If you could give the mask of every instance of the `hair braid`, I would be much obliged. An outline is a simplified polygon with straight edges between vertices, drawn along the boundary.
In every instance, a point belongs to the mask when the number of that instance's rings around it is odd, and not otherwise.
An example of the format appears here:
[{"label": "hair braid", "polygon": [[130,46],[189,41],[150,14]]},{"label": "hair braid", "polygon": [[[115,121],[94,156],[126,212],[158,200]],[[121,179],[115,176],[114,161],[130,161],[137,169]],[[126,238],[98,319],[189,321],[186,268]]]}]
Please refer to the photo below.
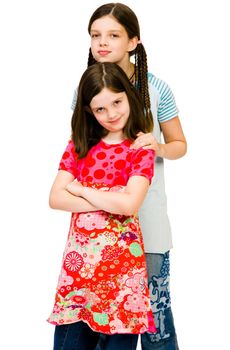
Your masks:
[{"label": "hair braid", "polygon": [[148,82],[148,75],[147,56],[144,47],[141,42],[139,43],[136,48],[135,53],[135,79],[137,88],[140,93],[145,109],[147,121],[151,126],[152,130],[154,125],[151,109],[151,105],[149,93]]},{"label": "hair braid", "polygon": [[88,67],[96,63],[97,62],[94,58],[91,51],[91,47],[89,50],[88,63]]}]

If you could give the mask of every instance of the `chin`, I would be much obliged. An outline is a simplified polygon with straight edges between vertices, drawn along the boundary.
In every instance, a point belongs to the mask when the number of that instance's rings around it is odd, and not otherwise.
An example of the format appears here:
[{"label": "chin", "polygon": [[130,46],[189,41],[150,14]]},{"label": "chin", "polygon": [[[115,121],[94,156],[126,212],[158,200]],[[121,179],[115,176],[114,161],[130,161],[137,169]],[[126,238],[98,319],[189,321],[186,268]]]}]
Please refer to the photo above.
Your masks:
[{"label": "chin", "polygon": [[110,62],[114,63],[107,57],[100,57],[97,59],[95,60],[100,63]]},{"label": "chin", "polygon": [[117,63],[117,61],[112,59],[111,57],[107,56],[101,57],[103,56],[99,56],[99,57],[94,58],[97,62],[102,63],[109,62],[113,63]]}]

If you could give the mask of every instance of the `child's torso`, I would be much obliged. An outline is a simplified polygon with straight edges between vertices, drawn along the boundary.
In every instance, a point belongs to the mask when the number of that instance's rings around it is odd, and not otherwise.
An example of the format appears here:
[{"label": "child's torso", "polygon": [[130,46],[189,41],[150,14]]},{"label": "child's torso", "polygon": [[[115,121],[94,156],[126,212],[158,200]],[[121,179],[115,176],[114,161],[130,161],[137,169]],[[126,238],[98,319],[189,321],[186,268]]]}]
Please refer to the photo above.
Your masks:
[{"label": "child's torso", "polygon": [[92,147],[85,158],[77,160],[78,171],[78,175],[77,177],[79,181],[103,183],[110,185],[126,185],[129,177],[132,152],[130,148],[131,141],[125,140],[118,144],[108,144],[101,140],[98,144]]}]

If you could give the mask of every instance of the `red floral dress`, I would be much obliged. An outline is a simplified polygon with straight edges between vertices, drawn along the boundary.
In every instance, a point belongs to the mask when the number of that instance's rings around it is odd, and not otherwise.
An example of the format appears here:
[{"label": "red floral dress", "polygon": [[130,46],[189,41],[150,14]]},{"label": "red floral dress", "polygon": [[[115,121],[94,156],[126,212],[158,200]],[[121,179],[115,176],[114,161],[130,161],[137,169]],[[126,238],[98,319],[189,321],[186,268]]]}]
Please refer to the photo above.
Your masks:
[{"label": "red floral dress", "polygon": [[[57,325],[73,323],[81,320],[85,322],[95,331],[109,334],[120,333],[143,333],[147,331],[156,332],[151,309],[148,289],[145,256],[142,236],[137,216],[114,215],[104,211],[95,212],[77,213],[72,214],[70,228],[64,253],[62,267],[57,287],[54,308],[47,322]],[[112,145],[100,141],[96,146],[92,147],[85,158],[78,160],[71,140],[68,145],[61,160],[59,169],[68,171],[84,185],[106,191],[122,191],[127,183],[130,176],[138,175],[147,177],[150,181],[153,175],[154,153],[150,150],[130,150],[130,141],[126,140],[118,144]]]}]

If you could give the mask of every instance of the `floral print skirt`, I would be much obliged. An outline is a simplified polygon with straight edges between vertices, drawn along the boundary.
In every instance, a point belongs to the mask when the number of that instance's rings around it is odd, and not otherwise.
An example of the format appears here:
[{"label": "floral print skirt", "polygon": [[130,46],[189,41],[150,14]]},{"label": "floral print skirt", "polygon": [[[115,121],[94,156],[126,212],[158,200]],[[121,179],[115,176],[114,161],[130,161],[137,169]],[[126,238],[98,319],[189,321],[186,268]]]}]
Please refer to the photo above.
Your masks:
[{"label": "floral print skirt", "polygon": [[[152,332],[156,331],[151,309],[147,281],[146,265],[143,242],[138,219],[135,215],[130,217],[110,214],[104,211],[72,214],[70,228],[66,246],[63,257],[62,267],[58,283],[53,311],[48,319],[50,323],[57,325],[72,323],[79,321],[84,321],[95,331],[108,334],[125,333],[141,334],[147,331]],[[122,186],[110,187],[100,184],[91,185],[84,183],[84,184],[101,190],[122,191]]]}]

